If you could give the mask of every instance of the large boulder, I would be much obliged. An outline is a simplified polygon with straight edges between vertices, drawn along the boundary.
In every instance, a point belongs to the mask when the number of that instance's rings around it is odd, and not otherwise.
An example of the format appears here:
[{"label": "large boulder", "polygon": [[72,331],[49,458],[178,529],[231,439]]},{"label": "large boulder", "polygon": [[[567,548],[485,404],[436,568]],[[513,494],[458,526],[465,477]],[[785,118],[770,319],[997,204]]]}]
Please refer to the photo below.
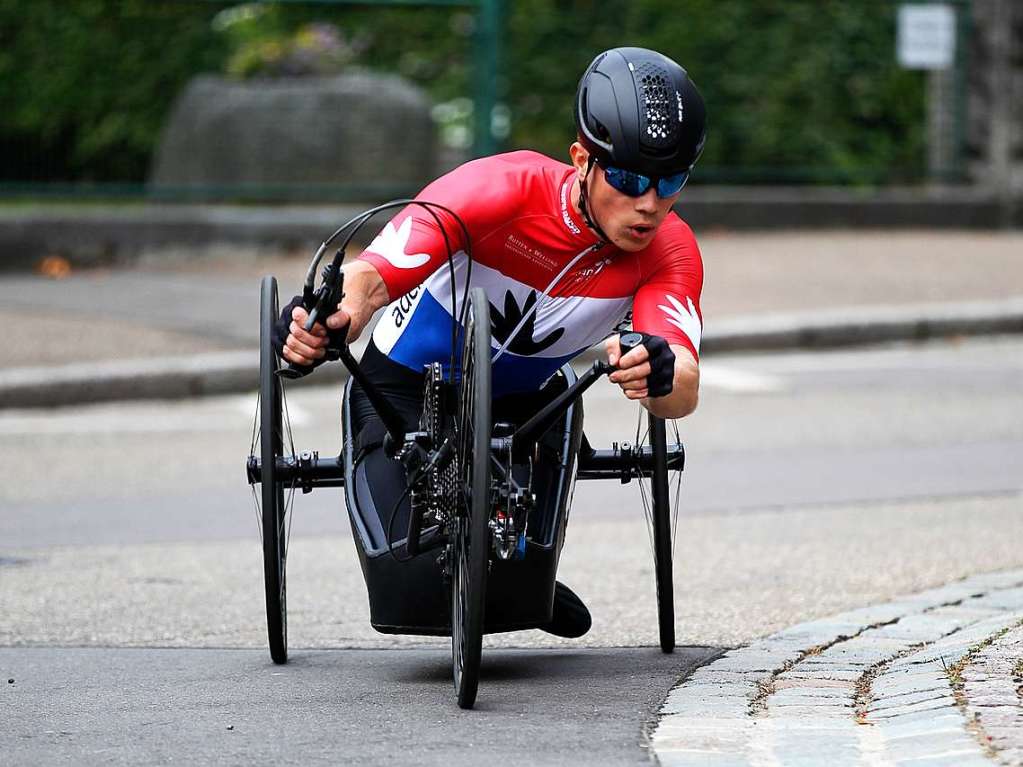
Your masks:
[{"label": "large boulder", "polygon": [[429,100],[422,91],[397,76],[358,72],[335,77],[310,77],[238,81],[212,76],[194,78],[176,102],[161,138],[150,178],[152,187],[245,187],[287,197],[315,195],[315,185],[346,185],[387,196],[395,189],[416,189],[431,178],[435,164],[435,138]]}]

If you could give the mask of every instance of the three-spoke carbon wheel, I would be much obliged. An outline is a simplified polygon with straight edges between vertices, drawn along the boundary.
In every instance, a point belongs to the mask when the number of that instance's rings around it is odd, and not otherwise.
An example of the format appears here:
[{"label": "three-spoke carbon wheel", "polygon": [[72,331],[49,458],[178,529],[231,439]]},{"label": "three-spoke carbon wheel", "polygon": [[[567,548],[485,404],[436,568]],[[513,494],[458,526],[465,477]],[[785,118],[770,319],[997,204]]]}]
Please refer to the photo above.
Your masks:
[{"label": "three-spoke carbon wheel", "polygon": [[[271,275],[263,278],[261,286],[260,321],[259,436],[261,524],[268,637],[271,657],[276,664],[287,663],[286,567],[287,541],[286,529],[287,509],[284,486],[277,475],[277,460],[282,457],[284,440],[283,425],[283,390],[281,380],[277,374],[279,360],[272,343],[273,327],[279,313],[277,282]],[[294,491],[290,487],[288,496]]]},{"label": "three-spoke carbon wheel", "polygon": [[458,514],[451,526],[452,563],[451,606],[453,672],[458,704],[461,708],[471,708],[475,702],[478,688],[490,543],[491,357],[489,303],[483,290],[475,287],[471,292],[465,328],[462,355],[462,378],[457,420],[459,474],[461,495]]}]

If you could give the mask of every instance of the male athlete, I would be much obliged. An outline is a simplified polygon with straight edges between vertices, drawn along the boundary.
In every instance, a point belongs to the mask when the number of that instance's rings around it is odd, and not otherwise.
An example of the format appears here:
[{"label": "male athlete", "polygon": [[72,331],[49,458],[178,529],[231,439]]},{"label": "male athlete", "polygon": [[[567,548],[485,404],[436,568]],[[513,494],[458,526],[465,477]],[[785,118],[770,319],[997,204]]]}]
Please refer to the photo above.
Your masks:
[{"label": "male athlete", "polygon": [[[683,68],[660,53],[640,48],[616,48],[597,56],[580,79],[575,105],[577,140],[569,148],[571,166],[526,150],[470,161],[427,186],[417,198],[449,207],[466,223],[471,240],[471,287],[483,287],[491,304],[494,398],[536,391],[566,362],[604,338],[610,364],[619,367],[610,377],[627,396],[662,418],[683,418],[696,408],[699,382],[698,356],[702,327],[699,304],[703,277],[701,255],[691,229],[672,210],[706,140],[704,101]],[[418,421],[424,364],[450,357],[452,280],[444,234],[428,211],[412,205],[396,215],[358,258],[344,265],[344,299],[326,324],[332,333],[346,329],[349,342],[359,337],[375,312],[386,306],[361,363],[368,376],[392,399],[411,425]],[[307,315],[297,297],[283,312],[276,333],[285,361],[310,369],[324,359],[328,330],[318,324],[308,333],[303,328]],[[578,637],[590,628],[590,615],[577,595],[558,582],[551,633]],[[403,469],[379,450],[366,458],[372,485],[394,496],[405,483]],[[357,433],[375,420],[375,412],[356,386],[349,399]],[[631,313],[632,328],[643,335],[643,344],[622,356],[615,331]],[[460,251],[455,258],[455,283],[461,298],[468,261]],[[447,217],[445,231],[453,249],[465,248],[460,228]]]}]

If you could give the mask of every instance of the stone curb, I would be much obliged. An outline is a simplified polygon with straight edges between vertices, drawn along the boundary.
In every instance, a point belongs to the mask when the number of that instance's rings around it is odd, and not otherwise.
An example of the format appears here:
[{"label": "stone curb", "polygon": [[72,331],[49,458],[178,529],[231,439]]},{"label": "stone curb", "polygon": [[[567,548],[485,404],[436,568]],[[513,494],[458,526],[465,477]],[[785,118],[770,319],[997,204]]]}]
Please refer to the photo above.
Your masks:
[{"label": "stone curb", "polygon": [[1023,764],[1023,690],[1023,626],[1017,625],[980,650],[962,673],[966,716],[981,729],[1004,764]]},{"label": "stone curb", "polygon": [[[992,301],[881,307],[854,307],[841,310],[743,317],[722,321],[704,335],[701,351],[704,355],[725,352],[831,348],[894,341],[910,341],[951,336],[1023,332],[1023,297]],[[258,379],[258,355],[255,350],[171,357],[11,369],[0,372],[0,408],[48,407],[131,399],[179,398],[255,390]],[[340,365],[329,365],[298,385],[319,384],[343,380],[347,374]],[[586,364],[603,355],[599,345],[579,357]]]},{"label": "stone curb", "polygon": [[830,311],[766,315],[761,317],[744,317],[718,322],[705,337],[701,349],[702,353],[800,348],[831,348],[893,341],[922,340],[949,336],[1023,332],[1023,296],[1001,300],[929,304],[910,306],[850,307]]},{"label": "stone curb", "polygon": [[[65,253],[78,263],[130,262],[146,249],[164,246],[194,247],[219,243],[315,247],[327,233],[374,203],[364,201],[332,204],[301,204],[280,206],[182,203],[162,204],[154,202],[127,205],[45,204],[0,211],[0,269],[28,269],[40,258],[55,251]],[[1005,202],[984,189],[949,186],[936,188],[890,187],[869,191],[845,187],[754,187],[701,185],[688,189],[677,210],[696,231],[719,227],[736,230],[863,227],[893,229],[993,229],[1023,225],[1023,207],[1016,201]]]},{"label": "stone curb", "polygon": [[[794,626],[743,648],[733,650],[695,672],[670,692],[650,737],[650,749],[663,767],[706,765],[802,765],[835,764],[990,765],[993,756],[1012,758],[1023,749],[1021,698],[1005,670],[1023,642],[1023,574],[1022,570],[977,576],[887,603]],[[993,731],[984,730],[986,716]]]}]

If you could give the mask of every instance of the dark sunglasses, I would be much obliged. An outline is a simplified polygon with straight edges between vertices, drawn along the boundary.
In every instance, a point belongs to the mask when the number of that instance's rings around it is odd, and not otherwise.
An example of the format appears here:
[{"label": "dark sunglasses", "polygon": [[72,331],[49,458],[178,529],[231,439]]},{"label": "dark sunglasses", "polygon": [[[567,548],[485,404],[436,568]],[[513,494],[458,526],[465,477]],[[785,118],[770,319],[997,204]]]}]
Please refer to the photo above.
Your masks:
[{"label": "dark sunglasses", "polygon": [[646,193],[651,187],[655,187],[657,196],[661,198],[667,198],[678,194],[685,185],[690,174],[689,170],[666,176],[652,177],[632,172],[613,166],[603,164],[600,160],[595,159],[595,163],[603,169],[605,178],[609,185],[618,191],[630,197],[639,197]]}]

